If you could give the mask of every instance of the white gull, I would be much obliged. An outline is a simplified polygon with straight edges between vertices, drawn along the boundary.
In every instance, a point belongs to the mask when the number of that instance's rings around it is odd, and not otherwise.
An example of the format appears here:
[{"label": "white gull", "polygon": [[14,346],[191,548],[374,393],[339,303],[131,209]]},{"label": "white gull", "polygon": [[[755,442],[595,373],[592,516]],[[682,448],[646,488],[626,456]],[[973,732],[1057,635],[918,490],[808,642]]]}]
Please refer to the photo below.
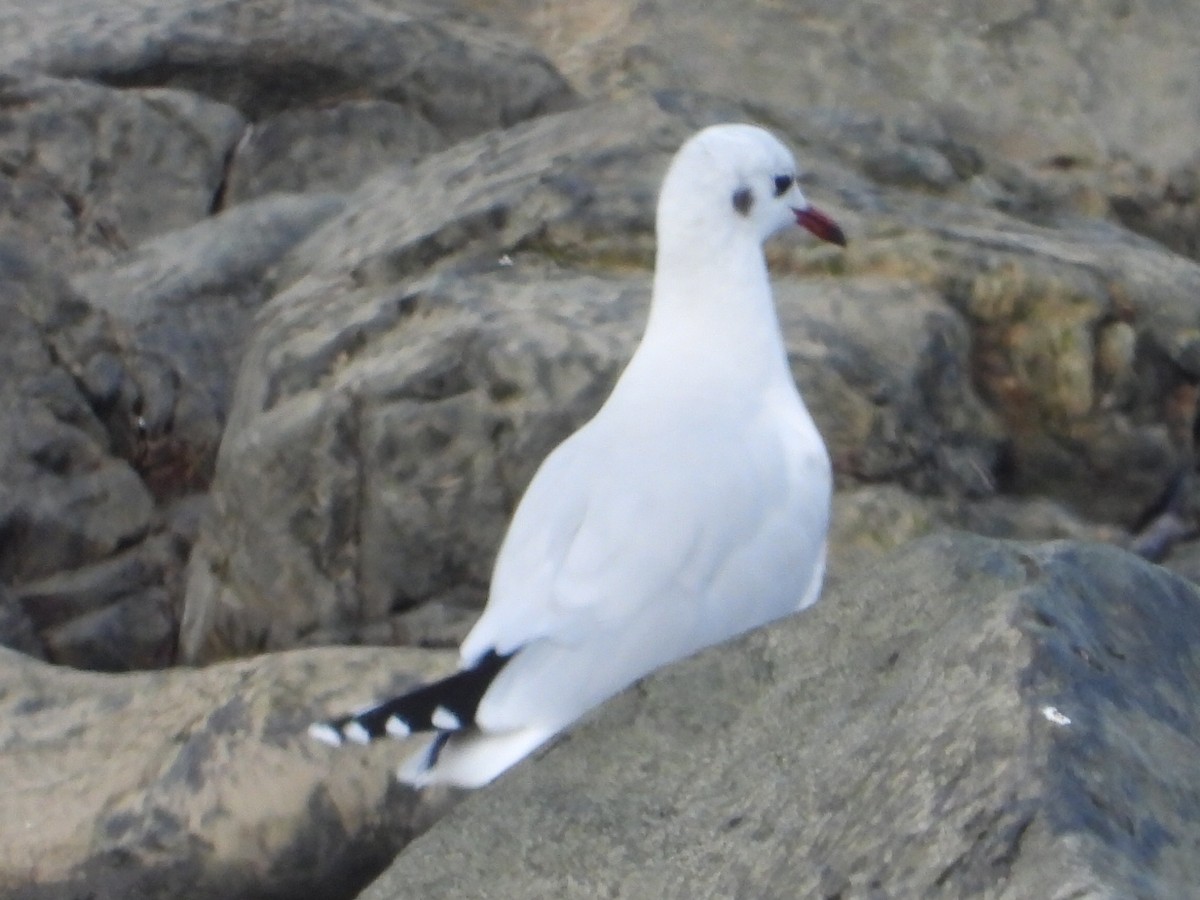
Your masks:
[{"label": "white gull", "polygon": [[786,226],[798,223],[823,240],[845,244],[840,228],[806,201],[797,183],[794,157],[771,133],[749,125],[719,125],[702,130],[683,145],[666,173],[657,208],[657,256],[649,321],[637,351],[599,413],[546,457],[518,506],[495,564],[488,605],[461,647],[461,669],[445,679],[310,728],[312,736],[329,744],[430,731],[430,741],[398,774],[417,787],[438,782],[473,788],[486,784],[592,708],[655,669],[815,603],[823,580],[831,488],[830,464],[825,446],[793,382],[775,312],[761,244]]}]

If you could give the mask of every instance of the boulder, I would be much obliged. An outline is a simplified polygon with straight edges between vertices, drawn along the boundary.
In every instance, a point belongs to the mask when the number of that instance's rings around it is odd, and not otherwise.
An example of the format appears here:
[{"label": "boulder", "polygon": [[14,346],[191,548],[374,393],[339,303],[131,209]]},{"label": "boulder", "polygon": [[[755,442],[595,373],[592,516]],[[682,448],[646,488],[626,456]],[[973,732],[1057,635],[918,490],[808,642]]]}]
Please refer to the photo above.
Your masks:
[{"label": "boulder", "polygon": [[[990,205],[1042,224],[1083,217],[1119,223],[1195,259],[1200,247],[1200,196],[1194,131],[1200,118],[1193,94],[1194,47],[1200,37],[1200,13],[1186,0],[1160,3],[1151,8],[1118,1],[1072,10],[1027,3],[975,4],[937,0],[796,5],[711,3],[701,8],[679,0],[647,0],[637,3],[583,2],[553,6],[474,0],[474,7],[523,34],[552,60],[583,96],[595,99],[644,91],[694,90],[747,103],[768,122],[785,110],[817,111],[805,140],[834,145],[837,153],[873,180],[939,192],[963,191],[972,205]],[[712,65],[718,57],[734,64]]]},{"label": "boulder", "polygon": [[301,895],[321,900],[350,897],[388,863],[397,850],[454,799],[451,795],[418,797],[395,783],[391,770],[406,751],[393,743],[334,752],[305,736],[309,720],[446,671],[448,655],[421,651],[320,649],[268,656],[202,669],[110,676],[49,666],[0,647],[0,783],[4,783],[4,815],[0,821],[0,895],[28,900],[53,900],[85,896],[98,900],[278,900]]},{"label": "boulder", "polygon": [[0,646],[19,651],[37,659],[44,659],[44,648],[36,633],[34,624],[21,606],[11,596],[10,592],[0,582]]},{"label": "boulder", "polygon": [[456,10],[322,4],[189,4],[166,1],[92,4],[84,17],[74,8],[48,6],[32,17],[21,3],[1,3],[0,58],[5,113],[0,138],[1,238],[9,240],[0,283],[3,305],[22,304],[0,352],[14,361],[0,398],[0,423],[9,447],[0,470],[0,577],[13,589],[0,600],[3,638],[59,661],[104,670],[158,666],[173,661],[182,603],[181,569],[196,530],[177,527],[177,507],[192,509],[208,485],[254,312],[271,293],[270,266],[321,222],[344,207],[340,195],[380,168],[402,164],[467,135],[574,103],[572,91],[538,53]]},{"label": "boulder", "polygon": [[137,392],[137,376],[122,359],[120,330],[72,291],[64,280],[36,264],[25,246],[0,245],[0,300],[6,325],[0,333],[0,357],[6,377],[0,382],[0,414],[6,421],[0,429],[0,534],[0,578],[13,587],[75,565],[97,561],[143,538],[153,525],[154,500],[128,461],[109,453],[118,432],[133,435],[129,409]]},{"label": "boulder", "polygon": [[[209,215],[225,176],[226,160],[244,129],[244,118],[231,106],[185,91],[156,88],[118,90],[104,85],[32,74],[17,78],[6,69],[0,83],[4,114],[0,138],[0,188],[5,202],[0,207],[0,237],[19,240],[50,254],[60,271],[108,262],[147,238],[195,223]],[[1,4],[0,13],[8,24],[11,8],[20,4]]]},{"label": "boulder", "polygon": [[884,235],[894,212],[882,213],[868,226],[878,237],[853,244],[843,259],[846,274],[896,276],[899,272],[929,284],[965,318],[971,337],[971,380],[988,408],[1002,419],[1007,444],[992,474],[1001,490],[1022,495],[1044,495],[1065,503],[1091,519],[1132,524],[1194,456],[1192,426],[1196,411],[1194,363],[1198,351],[1195,291],[1200,288],[1200,265],[1117,230],[1100,235],[1085,227],[1049,229],[1015,228],[996,217],[965,214],[958,206],[923,199],[899,214],[908,222],[923,221],[927,226],[898,235]]},{"label": "boulder", "polygon": [[271,263],[338,207],[335,197],[272,198],[148,243],[118,265],[90,270],[69,281],[54,273],[44,251],[16,242],[0,247],[0,300],[8,325],[0,339],[6,377],[0,388],[0,440],[6,448],[0,468],[0,577],[12,587],[0,606],[22,608],[4,615],[27,623],[20,646],[28,647],[31,627],[42,656],[88,668],[123,669],[166,665],[174,660],[182,596],[180,573],[195,536],[196,494],[207,486],[224,427],[243,342],[256,306],[263,300],[262,276]]},{"label": "boulder", "polygon": [[[315,156],[317,146],[340,151],[343,173],[359,162],[373,165],[406,156],[412,147],[453,140],[571,105],[575,95],[554,68],[534,49],[451,4],[345,2],[332,6],[319,0],[294,2],[222,0],[197,5],[187,0],[107,0],[89,4],[86,14],[66,4],[34,10],[15,0],[0,3],[5,26],[0,38],[0,69],[91,81],[127,92],[145,88],[166,88],[237,110],[253,128],[241,136],[244,158],[230,151],[229,170],[239,170],[235,186],[276,183],[320,189],[332,186],[327,174],[337,163]],[[217,209],[227,200],[224,188],[210,198]],[[397,134],[397,125],[411,121],[413,134]],[[375,152],[362,145],[382,138]],[[234,199],[247,196],[239,186]]]},{"label": "boulder", "polygon": [[1197,796],[1200,672],[1193,649],[1200,638],[1200,592],[1188,582],[1114,548],[1071,543],[1017,544],[955,534],[928,537],[842,583],[811,610],[654,675],[615,699],[551,748],[472,797],[407,849],[360,900],[412,897],[804,897],[1190,897],[1200,879]]},{"label": "boulder", "polygon": [[109,313],[125,333],[123,355],[154,371],[134,402],[135,436],[124,450],[158,500],[165,501],[207,488],[229,414],[234,385],[255,314],[270,295],[268,272],[285,254],[343,207],[338,195],[317,193],[309,195],[275,195],[245,204],[145,243],[111,264],[75,274],[70,284],[95,307]]},{"label": "boulder", "polygon": [[231,166],[223,201],[229,207],[274,192],[290,193],[351,190],[377,171],[414,162],[447,146],[451,141],[411,106],[385,99],[348,100],[329,107],[307,107],[281,112],[248,127]]},{"label": "boulder", "polygon": [[[935,122],[969,143],[994,148],[998,155],[1051,168],[1087,167],[1104,158],[1125,157],[1162,166],[1197,162],[1194,135],[1200,123],[1193,91],[1194,48],[1200,35],[1200,11],[1186,0],[1175,0],[1148,7],[1114,1],[1083,10],[1025,3],[978,4],[917,0],[900,5],[881,0],[849,4],[761,4],[749,9],[733,0],[696,6],[683,0],[647,0],[617,4],[594,0],[550,7],[511,0],[474,0],[475,8],[524,32],[586,96],[605,96],[614,92],[683,87],[778,108],[819,107],[885,114],[894,121]],[[728,64],[713,65],[715,53]]]}]

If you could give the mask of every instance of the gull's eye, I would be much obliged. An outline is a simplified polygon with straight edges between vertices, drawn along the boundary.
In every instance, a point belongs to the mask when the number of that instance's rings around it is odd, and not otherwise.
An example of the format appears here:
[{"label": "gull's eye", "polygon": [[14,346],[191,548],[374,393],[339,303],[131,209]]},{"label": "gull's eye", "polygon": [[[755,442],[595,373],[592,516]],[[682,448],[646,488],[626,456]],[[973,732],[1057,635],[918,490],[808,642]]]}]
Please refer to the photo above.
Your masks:
[{"label": "gull's eye", "polygon": [[774,195],[779,198],[790,189],[794,180],[792,175],[779,175],[774,177]]}]

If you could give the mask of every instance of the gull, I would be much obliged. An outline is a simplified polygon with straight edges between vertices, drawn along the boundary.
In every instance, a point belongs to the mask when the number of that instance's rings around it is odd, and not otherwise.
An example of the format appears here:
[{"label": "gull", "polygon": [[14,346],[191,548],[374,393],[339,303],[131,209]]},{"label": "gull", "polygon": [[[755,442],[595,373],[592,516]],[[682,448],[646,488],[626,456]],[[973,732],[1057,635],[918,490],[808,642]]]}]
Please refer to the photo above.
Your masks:
[{"label": "gull", "polygon": [[495,562],[487,606],[460,648],[460,669],[444,679],[309,728],[311,736],[330,745],[431,732],[426,744],[397,774],[415,787],[444,783],[472,789],[488,783],[590,710],[657,668],[809,606],[817,600],[823,580],[831,493],[831,468],[825,445],[792,379],[772,297],[762,243],[784,227],[798,224],[822,240],[845,246],[843,231],[800,192],[794,157],[773,134],[752,125],[728,124],[708,127],[687,140],[670,163],[658,199],[656,262],[650,311],[643,339],[601,410],[546,457],[518,505]]}]

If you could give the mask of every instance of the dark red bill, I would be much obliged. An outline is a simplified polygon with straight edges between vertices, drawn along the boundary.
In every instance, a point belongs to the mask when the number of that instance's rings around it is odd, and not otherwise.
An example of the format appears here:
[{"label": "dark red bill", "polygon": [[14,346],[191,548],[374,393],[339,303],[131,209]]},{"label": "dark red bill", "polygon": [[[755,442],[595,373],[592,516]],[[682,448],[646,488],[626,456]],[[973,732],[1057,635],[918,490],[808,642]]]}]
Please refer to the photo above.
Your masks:
[{"label": "dark red bill", "polygon": [[804,209],[793,209],[797,223],[821,240],[845,247],[847,242],[844,233],[834,220],[814,207],[810,206]]}]

